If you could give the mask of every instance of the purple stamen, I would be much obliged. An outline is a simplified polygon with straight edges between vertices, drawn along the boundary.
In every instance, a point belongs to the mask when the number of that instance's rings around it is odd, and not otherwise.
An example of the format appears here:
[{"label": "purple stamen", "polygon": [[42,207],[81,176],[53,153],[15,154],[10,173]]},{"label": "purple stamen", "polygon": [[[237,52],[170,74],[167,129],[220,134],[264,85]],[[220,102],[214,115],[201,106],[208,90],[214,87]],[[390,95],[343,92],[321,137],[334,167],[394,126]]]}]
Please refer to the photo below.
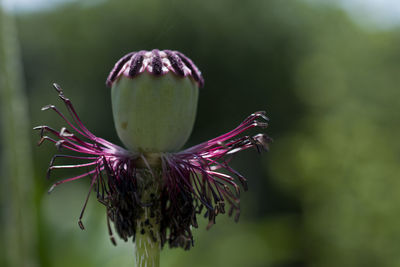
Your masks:
[{"label": "purple stamen", "polygon": [[[240,125],[229,132],[210,140],[176,153],[161,153],[161,172],[163,181],[160,198],[161,204],[160,231],[162,247],[167,243],[172,247],[182,247],[188,250],[193,244],[193,237],[191,227],[197,227],[197,214],[201,214],[205,208],[204,216],[209,220],[207,229],[216,223],[216,216],[220,213],[225,213],[225,206],[229,204],[228,214],[238,221],[240,214],[240,188],[236,181],[238,180],[244,189],[247,190],[246,178],[229,166],[229,162],[235,153],[251,148],[255,148],[259,151],[267,149],[271,139],[263,133],[253,136],[240,136],[246,131],[255,127],[266,128],[268,119],[263,112],[256,112],[245,119]],[[152,167],[144,154],[133,153],[94,135],[86,128],[76,112],[70,100],[64,96],[62,89],[56,83],[54,86],[72,118],[68,120],[54,105],[48,105],[42,110],[53,110],[61,117],[72,130],[62,127],[59,131],[47,126],[41,126],[33,128],[40,131],[40,138],[39,145],[47,140],[55,144],[58,149],[67,149],[80,155],[54,155],[50,162],[48,172],[58,169],[68,169],[89,168],[84,172],[76,176],[58,181],[50,188],[49,193],[58,185],[83,178],[87,176],[91,179],[90,188],[78,221],[79,226],[84,229],[82,219],[91,191],[96,191],[98,201],[106,206],[107,222],[111,241],[115,245],[115,240],[110,225],[110,219],[114,224],[118,235],[125,241],[130,237],[135,238],[136,232],[136,226],[134,222],[140,218],[140,210],[144,207],[151,207],[154,203],[141,203],[141,190],[138,186],[138,173],[144,169],[154,176]],[[186,67],[193,73],[198,72],[197,68],[181,56],[165,52],[171,63],[170,67],[178,73]],[[54,165],[57,158],[75,159],[80,160],[80,164],[68,164]],[[137,62],[134,68],[140,69],[146,66],[139,67],[141,52],[133,56],[132,63],[125,59],[125,64],[131,64]],[[157,55],[152,62],[153,70],[158,67]],[[180,68],[179,57],[185,66]],[[117,64],[115,70],[124,68]],[[176,61],[170,59],[174,57]]]}]

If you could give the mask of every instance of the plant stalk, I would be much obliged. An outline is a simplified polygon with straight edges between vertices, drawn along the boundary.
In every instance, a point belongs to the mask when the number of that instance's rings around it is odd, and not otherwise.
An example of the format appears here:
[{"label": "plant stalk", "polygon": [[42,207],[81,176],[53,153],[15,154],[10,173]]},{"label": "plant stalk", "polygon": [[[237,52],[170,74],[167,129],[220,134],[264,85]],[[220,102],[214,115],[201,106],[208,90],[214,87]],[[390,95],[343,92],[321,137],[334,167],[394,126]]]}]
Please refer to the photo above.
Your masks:
[{"label": "plant stalk", "polygon": [[141,218],[137,220],[136,224],[135,251],[136,267],[159,267],[160,263],[160,253],[161,247],[160,232],[161,210],[160,193],[161,195],[161,170],[151,170],[153,171],[144,170],[140,183],[141,191],[141,201],[143,205],[141,213]]}]

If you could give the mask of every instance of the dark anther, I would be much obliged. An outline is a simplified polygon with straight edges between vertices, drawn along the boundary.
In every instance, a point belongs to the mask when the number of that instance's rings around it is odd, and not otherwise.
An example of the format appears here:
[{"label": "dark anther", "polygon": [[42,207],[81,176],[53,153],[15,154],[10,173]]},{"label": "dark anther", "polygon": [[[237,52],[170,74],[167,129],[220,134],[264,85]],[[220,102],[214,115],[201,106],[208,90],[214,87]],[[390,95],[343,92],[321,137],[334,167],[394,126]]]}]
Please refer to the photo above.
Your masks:
[{"label": "dark anther", "polygon": [[232,205],[231,204],[228,214],[230,216],[232,216],[234,210],[234,206]]},{"label": "dark anther", "polygon": [[110,239],[113,245],[116,246],[117,244],[115,239],[112,235],[110,238]]},{"label": "dark anther", "polygon": [[79,220],[78,223],[79,226],[83,231],[85,228],[81,220]]},{"label": "dark anther", "polygon": [[234,216],[234,221],[237,222],[239,221],[240,216],[240,212],[239,209],[236,213],[235,218]]},{"label": "dark anther", "polygon": [[43,137],[41,137],[37,144],[39,147],[45,140],[45,138]]}]

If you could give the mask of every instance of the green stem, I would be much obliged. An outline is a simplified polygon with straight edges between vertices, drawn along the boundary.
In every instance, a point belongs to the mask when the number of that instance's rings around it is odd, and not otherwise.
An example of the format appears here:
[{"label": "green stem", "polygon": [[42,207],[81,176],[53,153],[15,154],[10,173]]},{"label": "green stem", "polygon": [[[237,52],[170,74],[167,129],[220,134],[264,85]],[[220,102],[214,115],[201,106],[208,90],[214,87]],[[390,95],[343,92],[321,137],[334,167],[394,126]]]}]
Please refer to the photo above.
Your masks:
[{"label": "green stem", "polygon": [[[139,233],[137,234],[135,243],[136,249],[135,253],[136,259],[136,267],[159,267],[160,257],[160,244],[159,239],[153,240],[153,235],[147,231],[143,234]],[[157,231],[156,235],[159,236]]]},{"label": "green stem", "polygon": [[142,191],[141,199],[142,203],[146,204],[148,203],[152,203],[152,205],[147,207],[142,207],[141,218],[137,222],[135,244],[136,267],[159,267],[161,246],[160,235],[160,218],[161,214],[160,197],[160,171],[151,172],[147,171],[144,171],[143,178],[141,182]]}]

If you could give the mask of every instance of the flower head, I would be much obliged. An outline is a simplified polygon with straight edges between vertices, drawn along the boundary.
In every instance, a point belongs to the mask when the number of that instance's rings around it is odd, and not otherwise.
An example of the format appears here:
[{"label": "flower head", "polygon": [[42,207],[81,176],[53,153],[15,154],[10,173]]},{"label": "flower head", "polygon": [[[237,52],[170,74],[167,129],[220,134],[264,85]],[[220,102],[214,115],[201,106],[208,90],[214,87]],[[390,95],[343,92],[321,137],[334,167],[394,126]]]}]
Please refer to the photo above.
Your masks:
[{"label": "flower head", "polygon": [[[34,128],[40,131],[41,137],[39,144],[46,140],[54,143],[59,150],[76,152],[72,154],[58,154],[51,159],[48,176],[53,169],[81,168],[83,172],[79,175],[56,182],[49,191],[61,184],[86,177],[90,178],[90,186],[88,197],[92,191],[96,192],[98,201],[105,205],[106,209],[111,240],[115,243],[110,222],[113,222],[116,231],[122,239],[135,238],[146,233],[162,246],[168,243],[172,247],[180,247],[188,249],[193,245],[192,227],[197,227],[197,215],[203,213],[209,220],[208,228],[215,223],[216,215],[227,212],[238,220],[240,212],[240,184],[247,190],[246,178],[229,166],[229,162],[233,155],[249,148],[254,148],[258,151],[268,148],[270,138],[263,133],[253,136],[243,135],[251,128],[266,128],[268,120],[264,112],[257,112],[249,116],[238,126],[229,132],[210,140],[179,152],[164,151],[153,153],[133,149],[129,150],[116,145],[96,136],[86,128],[69,100],[58,85],[54,84],[60,98],[65,104],[71,118],[70,120],[54,105],[45,106],[43,110],[51,109],[63,118],[67,126],[57,130],[47,126],[41,126]],[[200,73],[193,63],[179,52],[153,50],[150,54],[146,52],[131,53],[121,59],[112,71],[107,81],[108,86],[113,86],[122,74],[132,78],[145,70],[158,75],[166,74],[169,70],[182,76],[191,75],[199,87],[204,83]],[[56,165],[56,161],[63,158],[74,159],[81,163],[70,165]],[[86,206],[86,200],[79,219],[79,226],[83,229],[82,217]],[[158,63],[161,57],[162,67]],[[135,70],[131,71],[132,65]]]}]

